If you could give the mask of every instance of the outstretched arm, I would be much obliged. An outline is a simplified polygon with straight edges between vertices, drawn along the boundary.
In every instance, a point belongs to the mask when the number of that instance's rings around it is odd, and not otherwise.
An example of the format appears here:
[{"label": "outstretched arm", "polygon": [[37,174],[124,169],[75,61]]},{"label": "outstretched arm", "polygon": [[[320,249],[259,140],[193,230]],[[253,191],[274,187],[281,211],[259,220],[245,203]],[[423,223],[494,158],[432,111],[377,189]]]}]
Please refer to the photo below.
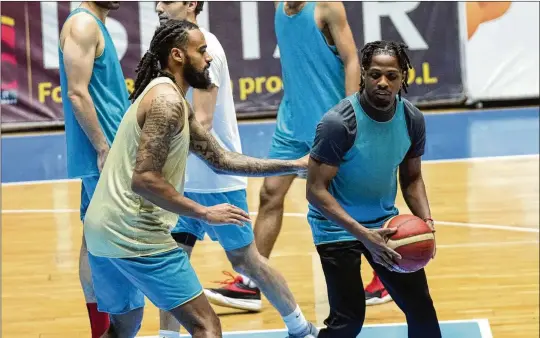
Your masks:
[{"label": "outstretched arm", "polygon": [[189,119],[190,127],[190,150],[197,156],[206,162],[216,173],[221,174],[248,176],[274,176],[292,174],[296,174],[305,171],[307,167],[307,157],[302,159],[289,161],[285,160],[261,159],[248,156],[238,153],[229,151],[221,147],[215,138],[195,119],[194,114],[191,114]]}]

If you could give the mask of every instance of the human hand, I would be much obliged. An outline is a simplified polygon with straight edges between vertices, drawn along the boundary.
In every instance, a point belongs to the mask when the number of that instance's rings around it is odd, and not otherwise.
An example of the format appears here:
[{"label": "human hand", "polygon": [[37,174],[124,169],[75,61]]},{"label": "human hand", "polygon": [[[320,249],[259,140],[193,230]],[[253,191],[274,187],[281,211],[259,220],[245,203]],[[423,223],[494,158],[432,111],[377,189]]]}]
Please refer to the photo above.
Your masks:
[{"label": "human hand", "polygon": [[208,224],[217,225],[226,225],[233,224],[238,225],[242,227],[244,222],[251,222],[249,214],[242,209],[233,205],[227,203],[206,207],[205,220]]},{"label": "human hand", "polygon": [[397,228],[385,228],[383,229],[378,229],[368,230],[367,235],[363,238],[362,242],[366,248],[370,253],[374,262],[384,266],[391,271],[397,271],[394,267],[395,263],[395,259],[401,259],[401,255],[400,255],[388,246],[387,242],[389,238],[397,231]]}]

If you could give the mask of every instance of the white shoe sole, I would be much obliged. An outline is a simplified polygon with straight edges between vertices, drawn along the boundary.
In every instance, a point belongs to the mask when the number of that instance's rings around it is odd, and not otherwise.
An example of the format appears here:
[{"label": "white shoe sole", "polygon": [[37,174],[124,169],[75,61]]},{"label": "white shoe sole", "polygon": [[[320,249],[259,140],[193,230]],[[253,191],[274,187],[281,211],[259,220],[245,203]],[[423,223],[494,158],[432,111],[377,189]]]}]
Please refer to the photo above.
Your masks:
[{"label": "white shoe sole", "polygon": [[218,293],[213,292],[210,290],[205,289],[204,292],[210,303],[221,306],[238,309],[256,312],[260,312],[262,308],[262,300],[241,300],[229,298],[222,295]]},{"label": "white shoe sole", "polygon": [[392,301],[392,297],[388,294],[387,295],[381,298],[372,298],[368,300],[366,300],[366,304],[367,306],[378,305],[390,302]]}]

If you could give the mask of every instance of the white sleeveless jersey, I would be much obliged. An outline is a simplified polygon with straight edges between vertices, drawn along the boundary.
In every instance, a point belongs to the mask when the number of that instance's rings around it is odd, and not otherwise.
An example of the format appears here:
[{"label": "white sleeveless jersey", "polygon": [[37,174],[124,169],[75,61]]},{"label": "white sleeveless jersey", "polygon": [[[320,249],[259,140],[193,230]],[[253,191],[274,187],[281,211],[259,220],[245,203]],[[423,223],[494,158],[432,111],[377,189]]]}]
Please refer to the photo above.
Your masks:
[{"label": "white sleeveless jersey", "polygon": [[[238,128],[231,84],[227,61],[225,53],[218,39],[210,32],[202,28],[199,28],[204,35],[207,45],[207,50],[213,59],[210,66],[209,70],[212,83],[218,87],[218,94],[213,119],[213,126],[211,133],[217,140],[221,146],[230,151],[241,153],[242,149]],[[203,161],[194,155],[189,154],[186,175],[185,191],[197,193],[212,193],[223,192],[246,189],[247,185],[247,178],[245,177],[217,174]],[[185,96],[191,104],[192,102],[193,89],[190,88]]]},{"label": "white sleeveless jersey", "polygon": [[[159,84],[170,84],[177,88],[168,77],[159,77],[150,82],[143,92],[128,109],[122,120],[109,153],[94,194],[85,217],[84,228],[88,251],[96,256],[120,258],[151,255],[175,249],[177,245],[170,234],[178,219],[178,215],[159,207],[132,191],[131,185],[141,134],[141,129],[137,121],[137,111],[142,98],[150,89]],[[168,156],[162,171],[163,177],[183,195],[185,172],[190,140],[188,116],[189,108],[186,100],[182,100],[185,107],[184,128],[172,139]]]}]

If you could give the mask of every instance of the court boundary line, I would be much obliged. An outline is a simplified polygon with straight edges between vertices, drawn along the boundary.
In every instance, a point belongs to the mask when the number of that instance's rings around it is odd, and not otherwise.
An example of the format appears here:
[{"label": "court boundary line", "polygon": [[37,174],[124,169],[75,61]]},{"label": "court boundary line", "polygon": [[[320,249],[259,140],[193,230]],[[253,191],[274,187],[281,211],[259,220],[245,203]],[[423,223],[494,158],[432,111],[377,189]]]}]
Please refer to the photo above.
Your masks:
[{"label": "court boundary line", "polygon": [[479,327],[481,336],[483,338],[493,338],[493,335],[490,324],[488,319],[479,319],[478,322]]},{"label": "court boundary line", "polygon": [[[457,324],[474,323],[478,324],[481,335],[482,338],[493,338],[491,334],[491,330],[488,318],[482,318],[480,319],[449,320],[439,321],[439,324]],[[283,328],[279,329],[258,330],[232,331],[223,331],[223,335],[236,334],[264,333],[272,333],[287,332],[287,328]],[[407,326],[407,322],[401,322],[399,323],[391,323],[369,324],[363,325],[363,328],[377,328],[386,327]],[[138,336],[135,338],[160,338],[157,336]],[[484,332],[487,328],[486,335],[488,331],[490,335],[484,336]],[[324,328],[318,326],[319,330],[320,329]],[[483,326],[484,330],[481,330]]]},{"label": "court boundary line", "polygon": [[[540,159],[540,154],[524,154],[520,155],[509,155],[476,157],[456,158],[447,159],[429,160],[423,160],[422,165],[445,163],[480,162],[501,161],[515,160],[532,159]],[[39,185],[43,184],[64,183],[80,181],[80,178],[75,179],[65,178],[63,179],[40,180],[30,181],[6,182],[2,182],[2,187],[16,186],[23,185]]]},{"label": "court boundary line", "polygon": [[[536,228],[523,227],[506,225],[485,224],[477,223],[442,221],[436,221],[436,225],[442,225],[459,227],[474,228],[497,230],[502,230],[515,232],[519,232],[540,233],[540,229]],[[1,210],[1,214],[25,214],[48,213],[58,214],[61,213],[73,213],[80,212],[80,209],[8,209],[4,210]],[[307,218],[307,213],[289,213],[287,212],[282,215],[285,217],[290,217]],[[253,211],[248,213],[253,217],[259,213]]]}]

